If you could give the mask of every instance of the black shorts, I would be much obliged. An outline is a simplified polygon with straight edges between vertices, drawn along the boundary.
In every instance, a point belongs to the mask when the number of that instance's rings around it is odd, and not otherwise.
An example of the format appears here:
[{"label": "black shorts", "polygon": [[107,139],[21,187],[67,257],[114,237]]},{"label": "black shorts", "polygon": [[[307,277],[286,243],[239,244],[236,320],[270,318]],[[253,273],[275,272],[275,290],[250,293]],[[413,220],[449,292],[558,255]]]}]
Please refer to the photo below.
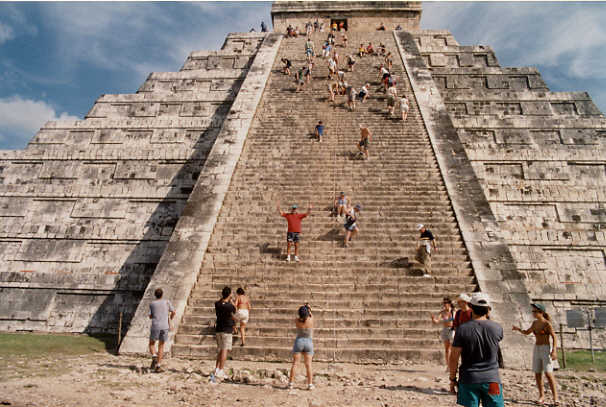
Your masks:
[{"label": "black shorts", "polygon": [[300,240],[300,233],[298,232],[287,232],[287,242],[289,242],[298,243]]},{"label": "black shorts", "polygon": [[369,144],[368,140],[366,137],[365,139],[360,141],[359,144],[360,147],[363,147],[367,149]]}]

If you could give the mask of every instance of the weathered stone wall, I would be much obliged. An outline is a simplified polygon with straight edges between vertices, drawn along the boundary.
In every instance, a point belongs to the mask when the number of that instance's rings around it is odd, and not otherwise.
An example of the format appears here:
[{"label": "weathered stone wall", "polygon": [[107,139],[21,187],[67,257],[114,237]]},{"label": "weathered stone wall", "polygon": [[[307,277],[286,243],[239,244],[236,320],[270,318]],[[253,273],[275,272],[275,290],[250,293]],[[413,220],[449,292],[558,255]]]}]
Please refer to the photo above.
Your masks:
[{"label": "weathered stone wall", "polygon": [[283,2],[275,2],[272,7],[272,18],[274,31],[284,33],[289,25],[299,28],[299,32],[305,32],[305,23],[317,21],[324,24],[324,31],[329,32],[331,19],[347,19],[347,31],[374,31],[383,23],[387,30],[393,30],[399,25],[405,30],[418,30],[420,25],[421,9],[420,2],[403,2],[397,1],[389,2],[310,2],[287,1]]},{"label": "weathered stone wall", "polygon": [[[603,306],[606,302],[606,266],[604,255],[606,236],[603,230],[606,225],[606,194],[604,188],[606,184],[606,120],[586,92],[550,92],[536,68],[500,68],[492,49],[482,46],[459,46],[450,33],[443,31],[423,31],[414,34],[414,38],[448,111],[450,117],[499,225],[499,234],[507,243],[525,282],[532,300],[544,303],[558,324],[565,321],[564,309]],[[588,347],[586,332],[568,329],[567,341],[571,346]],[[603,333],[597,332],[603,345],[606,339]]]},{"label": "weathered stone wall", "polygon": [[221,51],[191,53],[180,72],[152,73],[136,94],[104,95],[99,98],[84,120],[72,122],[49,122],[37,133],[25,150],[0,152],[0,330],[34,330],[58,332],[112,332],[116,330],[119,313],[123,312],[124,328],[128,325],[194,188],[207,157],[265,35],[259,34],[229,35]]}]

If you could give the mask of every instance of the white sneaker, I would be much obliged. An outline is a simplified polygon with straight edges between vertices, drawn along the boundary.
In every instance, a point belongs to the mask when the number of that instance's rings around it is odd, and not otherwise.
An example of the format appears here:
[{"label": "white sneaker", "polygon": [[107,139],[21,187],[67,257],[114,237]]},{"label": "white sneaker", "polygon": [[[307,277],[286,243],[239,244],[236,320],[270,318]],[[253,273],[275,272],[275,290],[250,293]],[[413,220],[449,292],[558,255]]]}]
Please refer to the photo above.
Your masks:
[{"label": "white sneaker", "polygon": [[287,262],[290,262],[291,260],[291,255],[287,255]]},{"label": "white sneaker", "polygon": [[295,262],[299,262],[300,261],[299,257],[295,255],[294,258]]},{"label": "white sneaker", "polygon": [[425,278],[429,278],[433,277],[429,274],[426,273],[422,275],[424,276],[423,277]]},{"label": "white sneaker", "polygon": [[289,382],[288,385],[288,389],[290,390],[294,389],[294,384],[293,382]]},{"label": "white sneaker", "polygon": [[227,377],[227,376],[223,370],[218,370],[216,374],[214,375],[218,378],[222,379],[226,379]]},{"label": "white sneaker", "polygon": [[308,384],[307,389],[309,390],[313,390],[315,388],[314,384]]}]

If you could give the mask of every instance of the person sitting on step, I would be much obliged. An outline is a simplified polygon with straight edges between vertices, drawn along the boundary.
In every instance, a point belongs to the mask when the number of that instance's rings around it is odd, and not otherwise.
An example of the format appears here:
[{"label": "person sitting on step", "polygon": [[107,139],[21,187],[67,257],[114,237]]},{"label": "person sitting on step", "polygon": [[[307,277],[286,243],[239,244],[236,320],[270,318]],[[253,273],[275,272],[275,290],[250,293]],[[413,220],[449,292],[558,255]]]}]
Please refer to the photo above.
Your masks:
[{"label": "person sitting on step", "polygon": [[346,196],[344,192],[340,192],[339,196],[335,199],[333,208],[335,213],[336,218],[344,217],[345,215],[346,209],[349,204],[349,200]]}]

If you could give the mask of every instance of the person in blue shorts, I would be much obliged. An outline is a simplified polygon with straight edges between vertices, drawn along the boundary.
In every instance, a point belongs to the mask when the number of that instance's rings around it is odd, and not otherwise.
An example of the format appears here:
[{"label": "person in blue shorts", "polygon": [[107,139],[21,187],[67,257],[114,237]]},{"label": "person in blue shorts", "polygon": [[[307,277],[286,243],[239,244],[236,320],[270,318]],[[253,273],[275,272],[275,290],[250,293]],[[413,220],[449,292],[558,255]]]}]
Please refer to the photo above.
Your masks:
[{"label": "person in blue shorts", "polygon": [[357,225],[358,217],[362,208],[360,204],[356,204],[353,208],[349,206],[346,210],[345,215],[345,221],[344,227],[346,231],[344,241],[344,247],[347,248],[349,243],[352,239],[359,231],[359,226]]},{"label": "person in blue shorts", "polygon": [[[477,292],[472,294],[470,304],[473,319],[458,327],[452,344],[449,367],[450,375],[450,391],[457,394],[457,404],[467,407],[479,407],[481,402],[482,407],[504,407],[503,390],[499,373],[498,356],[499,343],[503,338],[503,328],[497,323],[488,319],[488,315],[491,309],[489,298],[485,293]],[[457,367],[460,375],[457,381]],[[459,358],[462,363],[458,369]]]},{"label": "person in blue shorts", "polygon": [[318,143],[322,141],[323,132],[324,130],[324,126],[322,121],[319,121],[315,128],[315,134],[318,139]]}]

